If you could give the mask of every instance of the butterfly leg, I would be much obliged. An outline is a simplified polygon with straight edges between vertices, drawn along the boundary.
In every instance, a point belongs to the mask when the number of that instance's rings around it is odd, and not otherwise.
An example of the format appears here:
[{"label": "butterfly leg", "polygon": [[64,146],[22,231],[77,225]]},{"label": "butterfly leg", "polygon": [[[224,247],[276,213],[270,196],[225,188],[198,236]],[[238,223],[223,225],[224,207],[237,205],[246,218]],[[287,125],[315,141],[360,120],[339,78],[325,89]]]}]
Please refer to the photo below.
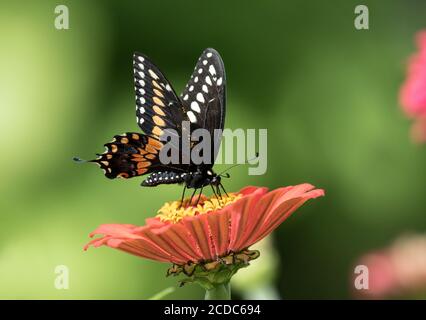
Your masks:
[{"label": "butterfly leg", "polygon": [[186,189],[186,184],[183,189],[183,190],[180,203],[179,209],[182,207],[184,199],[184,197]]},{"label": "butterfly leg", "polygon": [[[223,185],[222,184],[221,182],[219,186],[223,189],[223,190],[226,195],[227,197],[228,195]],[[219,188],[219,187],[218,186],[218,188]]]},{"label": "butterfly leg", "polygon": [[194,190],[191,196],[189,203],[189,205],[192,205],[192,201],[195,194],[197,190],[195,187]]},{"label": "butterfly leg", "polygon": [[218,194],[216,192],[212,184],[210,184],[210,185],[212,189],[213,193],[217,200],[219,200]]},{"label": "butterfly leg", "polygon": [[196,204],[194,205],[197,206],[201,197],[202,193],[204,187],[201,187],[200,193],[199,193]]},{"label": "butterfly leg", "polygon": [[219,197],[218,199],[219,203],[221,203],[222,197],[222,196],[219,186],[216,185],[216,193],[217,193]]}]

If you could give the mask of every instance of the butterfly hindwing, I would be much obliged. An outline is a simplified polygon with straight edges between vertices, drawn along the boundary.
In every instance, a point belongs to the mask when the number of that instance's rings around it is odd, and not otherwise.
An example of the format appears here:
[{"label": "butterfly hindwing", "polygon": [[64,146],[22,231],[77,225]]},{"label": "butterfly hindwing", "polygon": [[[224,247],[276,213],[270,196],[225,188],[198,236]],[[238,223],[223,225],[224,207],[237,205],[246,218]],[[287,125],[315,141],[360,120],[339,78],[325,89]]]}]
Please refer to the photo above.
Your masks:
[{"label": "butterfly hindwing", "polygon": [[98,163],[105,173],[105,176],[111,179],[119,177],[124,178],[129,178],[146,174],[152,172],[161,166],[158,154],[163,146],[162,142],[152,137],[137,133],[126,133],[122,135],[116,135],[112,141],[105,144],[106,149],[104,153],[100,155],[97,159],[90,161]]}]

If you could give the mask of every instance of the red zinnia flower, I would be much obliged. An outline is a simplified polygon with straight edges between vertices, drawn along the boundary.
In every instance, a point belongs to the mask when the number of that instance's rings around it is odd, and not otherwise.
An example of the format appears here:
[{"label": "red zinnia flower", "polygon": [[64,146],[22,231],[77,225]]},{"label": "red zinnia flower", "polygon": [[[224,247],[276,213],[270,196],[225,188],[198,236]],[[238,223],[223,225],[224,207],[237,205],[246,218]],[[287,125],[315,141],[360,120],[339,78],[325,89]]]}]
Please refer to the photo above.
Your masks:
[{"label": "red zinnia flower", "polygon": [[416,36],[417,44],[419,51],[410,58],[407,73],[407,78],[400,91],[400,103],[408,116],[415,119],[412,129],[412,136],[415,141],[420,142],[426,142],[426,31],[421,31]]},{"label": "red zinnia flower", "polygon": [[[209,276],[207,283],[200,283],[207,287],[212,283],[227,283],[232,275],[240,268],[247,265],[249,260],[257,258],[258,252],[248,250],[249,247],[269,234],[294,212],[298,208],[308,200],[324,195],[324,191],[309,184],[302,184],[280,188],[267,193],[267,188],[259,187],[247,187],[236,193],[232,193],[220,199],[203,197],[197,206],[193,205],[181,207],[180,201],[168,202],[159,210],[159,214],[154,218],[146,219],[146,226],[138,226],[127,224],[104,224],[89,235],[101,234],[101,237],[93,240],[84,247],[106,245],[140,257],[174,264],[167,274],[176,274],[182,272],[191,277],[190,281],[199,281],[204,276]],[[208,275],[217,272],[214,279]]]}]

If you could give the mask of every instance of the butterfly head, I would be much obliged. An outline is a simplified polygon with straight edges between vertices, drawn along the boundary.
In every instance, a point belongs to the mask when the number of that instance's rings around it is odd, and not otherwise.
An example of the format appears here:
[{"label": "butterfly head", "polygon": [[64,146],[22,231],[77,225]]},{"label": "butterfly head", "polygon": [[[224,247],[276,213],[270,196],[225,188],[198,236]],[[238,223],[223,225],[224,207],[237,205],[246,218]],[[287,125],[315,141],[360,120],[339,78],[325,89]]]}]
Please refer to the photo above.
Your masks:
[{"label": "butterfly head", "polygon": [[224,178],[230,178],[230,176],[228,173],[222,174],[217,174],[212,171],[213,170],[208,170],[207,172],[207,176],[209,177],[211,182],[209,183],[215,186],[217,186],[221,184],[221,179]]},{"label": "butterfly head", "polygon": [[210,180],[210,184],[216,186],[220,185],[221,180],[221,176],[218,175],[211,170],[207,170],[206,174],[209,180]]}]

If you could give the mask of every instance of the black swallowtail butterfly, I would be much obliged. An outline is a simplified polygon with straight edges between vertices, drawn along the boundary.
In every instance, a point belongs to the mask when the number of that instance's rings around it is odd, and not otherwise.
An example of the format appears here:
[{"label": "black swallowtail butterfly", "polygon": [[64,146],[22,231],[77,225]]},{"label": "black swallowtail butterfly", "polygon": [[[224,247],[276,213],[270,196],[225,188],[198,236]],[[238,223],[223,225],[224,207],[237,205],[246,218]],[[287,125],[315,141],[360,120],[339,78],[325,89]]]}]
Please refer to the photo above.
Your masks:
[{"label": "black swallowtail butterfly", "polygon": [[[212,169],[222,134],[214,134],[215,129],[223,130],[225,118],[226,90],[226,82],[224,64],[219,54],[216,50],[209,48],[202,53],[197,62],[193,73],[182,94],[178,97],[172,86],[156,65],[146,56],[136,52],[133,57],[133,66],[136,97],[136,120],[143,133],[127,133],[115,136],[113,141],[105,144],[106,151],[94,160],[105,172],[105,176],[112,179],[117,177],[128,178],[149,174],[147,178],[142,182],[141,186],[156,186],[160,184],[184,183],[185,188],[193,188],[195,193],[197,189],[211,185],[214,192],[220,193],[220,186],[225,192],[221,183],[221,176],[215,173]],[[207,129],[211,136],[211,162],[195,165],[191,160],[187,165],[182,163],[165,165],[160,162],[159,154],[164,145],[161,137],[166,129],[172,129],[176,131],[182,140],[182,121],[189,121],[191,133],[194,129],[201,128]],[[191,141],[191,150],[196,144]]]}]

